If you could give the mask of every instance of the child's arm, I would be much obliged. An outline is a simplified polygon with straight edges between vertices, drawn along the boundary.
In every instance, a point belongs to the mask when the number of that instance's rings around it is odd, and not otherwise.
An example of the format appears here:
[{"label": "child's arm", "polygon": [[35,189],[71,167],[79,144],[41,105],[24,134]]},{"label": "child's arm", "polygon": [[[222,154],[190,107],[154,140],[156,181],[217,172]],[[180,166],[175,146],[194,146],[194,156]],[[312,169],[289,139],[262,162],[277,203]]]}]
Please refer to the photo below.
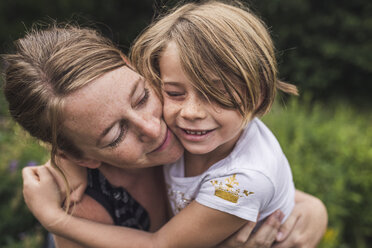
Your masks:
[{"label": "child's arm", "polygon": [[246,223],[246,220],[234,216],[223,212],[206,207],[194,201],[171,220],[162,228],[157,232],[153,234],[133,229],[100,224],[83,219],[67,215],[60,207],[61,199],[56,185],[47,168],[43,167],[28,168],[23,170],[24,184],[24,194],[25,200],[30,209],[43,225],[46,228],[56,234],[75,241],[83,245],[91,247],[168,247],[211,247],[216,245],[228,237]]},{"label": "child's arm", "polygon": [[[105,208],[91,197],[87,195],[83,195],[80,201],[74,205],[71,215],[90,220],[97,222],[112,225],[114,225],[112,218]],[[55,235],[54,236],[54,240],[57,247],[62,248],[66,247],[71,248],[81,248],[86,247],[79,244],[74,241]]]},{"label": "child's arm", "polygon": [[[104,207],[89,196],[84,194],[87,184],[87,169],[78,165],[64,157],[57,156],[58,167],[62,170],[68,181],[70,189],[70,203],[71,201],[70,213],[75,216],[101,223],[114,225],[113,220]],[[49,169],[57,184],[64,199],[66,195],[66,187],[64,179],[58,170],[53,166],[52,167],[50,160],[43,165]],[[57,248],[58,247],[80,248],[85,247],[75,242],[56,235],[54,235],[54,242]]]},{"label": "child's arm", "polygon": [[[78,165],[64,157],[58,155],[56,159],[58,166],[64,174],[69,184],[70,192],[69,200],[71,205],[70,211],[72,215],[102,223],[113,224],[112,218],[102,206],[90,197],[84,194],[87,184],[87,169]],[[67,192],[66,182],[58,169],[51,165],[51,161],[49,160],[43,165],[48,168],[55,180],[64,199],[66,198]],[[56,235],[53,236],[56,247],[82,248],[85,247],[75,242]],[[68,203],[64,200],[66,204]]]}]

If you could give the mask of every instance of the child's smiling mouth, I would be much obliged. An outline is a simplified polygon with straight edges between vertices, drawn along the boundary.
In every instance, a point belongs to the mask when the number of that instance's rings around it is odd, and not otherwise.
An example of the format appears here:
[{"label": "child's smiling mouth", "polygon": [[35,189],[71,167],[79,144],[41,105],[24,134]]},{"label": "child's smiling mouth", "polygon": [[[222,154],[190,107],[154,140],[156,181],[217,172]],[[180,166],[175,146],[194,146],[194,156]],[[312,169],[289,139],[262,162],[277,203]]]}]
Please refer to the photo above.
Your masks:
[{"label": "child's smiling mouth", "polygon": [[181,128],[182,131],[183,129],[183,132],[189,135],[191,135],[202,136],[207,134],[215,130],[216,129],[204,130],[193,130],[185,129]]}]

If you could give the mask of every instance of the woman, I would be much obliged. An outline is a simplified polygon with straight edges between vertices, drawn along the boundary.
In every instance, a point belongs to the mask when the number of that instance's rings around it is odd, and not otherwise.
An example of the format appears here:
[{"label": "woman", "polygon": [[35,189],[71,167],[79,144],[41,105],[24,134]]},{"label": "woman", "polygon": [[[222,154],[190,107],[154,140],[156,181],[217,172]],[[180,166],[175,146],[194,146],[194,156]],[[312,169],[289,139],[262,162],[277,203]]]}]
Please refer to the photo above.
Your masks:
[{"label": "woman", "polygon": [[[125,63],[123,54],[109,41],[92,30],[71,27],[59,28],[53,27],[48,30],[34,31],[17,42],[17,52],[6,56],[7,69],[5,74],[6,80],[4,91],[8,101],[10,111],[15,120],[34,136],[52,145],[52,162],[58,153],[62,160],[68,159],[79,166],[89,168],[90,185],[93,193],[86,194],[75,210],[74,215],[104,223],[125,225],[151,231],[157,230],[166,220],[165,198],[161,170],[157,167],[149,167],[174,161],[182,154],[182,148],[161,119],[162,109],[160,101],[156,94],[144,79],[136,73]],[[288,225],[283,225],[288,229],[295,227],[300,233],[293,232],[286,241],[291,242],[287,246],[297,244],[292,241],[302,236],[302,230],[306,229],[303,240],[310,239],[318,241],[323,233],[325,225],[324,219],[325,212],[322,204],[310,197],[305,197],[306,207],[311,205],[320,210],[314,213],[312,207],[297,221],[300,216],[298,207]],[[249,242],[260,240],[274,241],[277,229],[269,227],[279,223],[273,216]],[[24,171],[25,185],[24,189],[26,202],[31,203],[35,195],[28,195],[29,178],[39,173],[45,172],[45,168],[29,168]],[[126,218],[122,221],[121,209],[127,202],[132,202],[130,217],[136,216],[140,213],[139,218]],[[228,243],[241,242],[241,234],[246,238],[253,228],[247,227],[239,234],[233,237]],[[62,247],[80,247],[70,241],[57,238],[57,244]],[[105,203],[114,201],[114,214],[110,214],[110,207]],[[321,215],[320,223],[312,221]],[[304,222],[302,226],[298,226],[300,220]],[[47,189],[40,188],[40,194]],[[312,227],[306,228],[307,223]]]}]

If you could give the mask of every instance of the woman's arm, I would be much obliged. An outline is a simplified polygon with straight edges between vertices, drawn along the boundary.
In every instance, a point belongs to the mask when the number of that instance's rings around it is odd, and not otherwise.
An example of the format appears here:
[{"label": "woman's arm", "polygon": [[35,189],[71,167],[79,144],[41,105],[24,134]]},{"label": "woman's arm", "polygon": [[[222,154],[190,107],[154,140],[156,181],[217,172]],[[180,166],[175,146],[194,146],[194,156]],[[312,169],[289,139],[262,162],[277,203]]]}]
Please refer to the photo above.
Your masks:
[{"label": "woman's arm", "polygon": [[277,210],[267,218],[264,222],[255,233],[252,233],[256,223],[249,222],[245,225],[238,231],[231,236],[226,240],[216,247],[219,248],[267,248],[271,247],[275,240],[281,224],[284,214],[279,210]]},{"label": "woman's arm", "polygon": [[277,240],[278,243],[273,246],[276,248],[301,247],[316,247],[325,233],[328,221],[327,211],[325,205],[317,198],[313,196],[297,190],[296,192],[295,199],[296,203],[291,215],[281,227],[278,233]]},{"label": "woman's arm", "polygon": [[[318,243],[324,232],[327,222],[327,213],[323,204],[316,198],[297,190],[296,195],[296,205],[294,210],[291,215],[281,229],[282,235],[280,235],[282,242],[276,244],[277,247],[308,247],[309,244],[311,247]],[[255,234],[249,237],[254,226],[251,222],[240,230],[240,231],[233,235],[220,246],[218,247],[269,247],[268,243],[273,241],[272,237],[278,230],[277,223],[280,223],[280,214],[276,218],[273,214],[261,227]],[[32,194],[27,193],[28,185],[25,178],[37,178],[36,185],[34,180],[28,180],[28,183],[34,184],[32,187],[41,187],[38,176],[39,173],[36,168],[32,169],[28,168],[24,173],[25,179],[25,186],[24,190],[26,202],[32,201]],[[32,207],[32,202],[27,204]],[[36,216],[37,211],[33,211]],[[31,196],[29,199],[26,195]],[[40,196],[44,194],[36,194]],[[276,239],[279,240],[280,236]],[[120,227],[118,231],[120,233]],[[142,232],[140,235],[144,235]]]},{"label": "woman's arm", "polygon": [[275,212],[263,223],[257,232],[251,235],[254,226],[250,222],[220,245],[219,248],[259,247],[263,248],[272,247],[273,243],[275,248],[287,248],[294,247],[298,248],[315,247],[320,241],[326,230],[328,218],[327,211],[323,203],[317,198],[296,189],[295,200],[295,206],[291,214],[283,225],[280,226],[280,221],[275,216]]},{"label": "woman's arm", "polygon": [[133,229],[121,227],[105,225],[87,220],[67,215],[60,207],[61,202],[61,198],[58,192],[58,188],[49,172],[47,168],[43,167],[25,168],[23,172],[24,184],[24,192],[25,200],[30,209],[43,225],[46,228],[56,234],[75,241],[83,245],[91,247],[179,247],[211,247],[216,245],[225,239],[245,224],[246,220],[241,219],[232,215],[206,207],[200,204],[193,202],[165,225],[157,232],[153,234],[140,231]]}]

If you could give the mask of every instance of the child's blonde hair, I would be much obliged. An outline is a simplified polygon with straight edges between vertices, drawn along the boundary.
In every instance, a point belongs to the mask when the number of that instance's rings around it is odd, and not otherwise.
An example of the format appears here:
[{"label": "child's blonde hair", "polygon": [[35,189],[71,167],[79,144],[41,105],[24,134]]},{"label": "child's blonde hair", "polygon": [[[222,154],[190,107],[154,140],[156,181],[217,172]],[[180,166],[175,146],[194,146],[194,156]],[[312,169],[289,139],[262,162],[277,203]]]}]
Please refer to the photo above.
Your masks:
[{"label": "child's blonde hair", "polygon": [[[237,2],[236,5],[228,4],[217,1],[208,1],[203,3],[189,3],[174,9],[168,14],[160,18],[146,29],[137,39],[131,50],[131,59],[134,66],[138,69],[139,73],[152,80],[159,91],[161,87],[159,60],[164,50],[170,42],[174,42],[177,46],[182,67],[196,88],[211,101],[216,102],[223,107],[237,109],[244,117],[262,115],[268,112],[274,100],[277,88],[287,93],[298,94],[295,86],[278,80],[277,73],[277,67],[272,40],[264,23],[247,8]],[[216,79],[220,81],[219,85],[215,83]]]}]

